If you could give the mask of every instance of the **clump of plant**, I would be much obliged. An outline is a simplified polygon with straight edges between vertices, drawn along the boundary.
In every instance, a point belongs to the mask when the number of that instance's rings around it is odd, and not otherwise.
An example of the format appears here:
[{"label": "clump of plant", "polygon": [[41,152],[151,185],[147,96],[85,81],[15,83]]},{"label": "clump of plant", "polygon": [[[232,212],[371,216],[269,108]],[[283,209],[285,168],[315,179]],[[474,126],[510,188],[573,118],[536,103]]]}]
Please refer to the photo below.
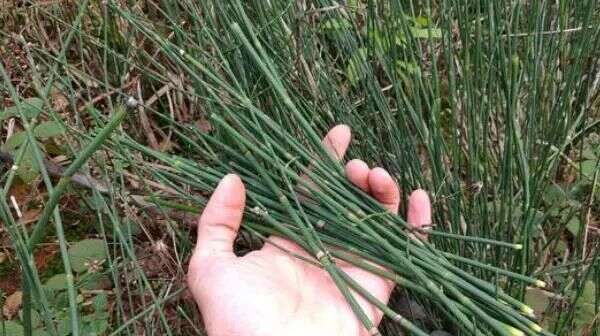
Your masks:
[{"label": "clump of plant", "polygon": [[[168,156],[146,148],[130,140],[122,140],[126,144],[169,165],[169,170],[153,173],[165,183],[176,186],[180,183],[196,188],[200,192],[209,192],[216,181],[227,172],[238,172],[249,187],[247,216],[250,220],[246,227],[262,236],[274,234],[284,236],[305,248],[331,276],[368,330],[378,332],[349,294],[351,289],[361,294],[390,318],[415,334],[427,334],[411,322],[371,296],[334,265],[336,259],[349,261],[374,272],[379,272],[353,254],[391,269],[380,274],[425,297],[465,334],[479,334],[518,335],[546,333],[534,320],[533,310],[503,291],[498,285],[478,278],[457,265],[466,265],[493,274],[496,282],[504,278],[539,287],[545,287],[545,281],[463,257],[450,249],[444,250],[455,242],[465,242],[475,247],[522,250],[523,245],[434,230],[430,233],[442,244],[437,248],[427,242],[416,239],[407,224],[399,217],[388,214],[377,203],[346,181],[340,166],[325,153],[311,120],[311,113],[288,90],[270,56],[239,3],[233,6],[238,17],[226,28],[237,41],[239,50],[254,64],[282,114],[269,117],[246,94],[224,55],[219,72],[213,70],[188,52],[157,36],[144,25],[132,19],[139,29],[156,40],[170,57],[189,69],[190,76],[197,80],[199,87],[217,106],[211,117],[217,136],[209,135],[184,127],[177,131],[182,141],[204,159],[201,165],[185,158]],[[205,199],[189,198],[201,205]],[[277,116],[285,121],[285,125],[276,122]],[[313,183],[307,183],[303,176],[307,176]],[[295,125],[293,131],[288,131],[290,125]]]},{"label": "clump of plant", "polygon": [[[76,3],[67,9],[53,4],[34,10],[51,24],[42,25],[62,43],[30,48],[33,75],[47,85],[35,91],[45,104],[42,114],[60,118],[48,103],[48,93],[57,81],[73,106],[68,135],[88,144],[93,125],[104,125],[128,105],[131,113],[119,136],[105,143],[106,154],[94,165],[109,184],[109,194],[94,189],[88,201],[95,209],[103,236],[111,249],[106,262],[113,279],[136,279],[122,283],[115,281],[114,314],[110,320],[115,334],[164,331],[166,335],[182,334],[172,321],[186,321],[195,334],[203,333],[194,303],[185,305],[184,285],[170,279],[149,282],[134,253],[141,237],[133,237],[130,223],[138,218],[128,210],[134,202],[147,217],[177,215],[152,233],[169,238],[176,270],[183,275],[190,244],[182,212],[197,215],[221,175],[234,171],[242,176],[250,193],[244,235],[258,240],[275,233],[296,241],[316,258],[311,261],[327,269],[343,293],[353,290],[368,299],[388,315],[380,331],[393,336],[407,329],[416,335],[442,328],[456,334],[598,334],[598,281],[598,237],[590,224],[597,215],[598,165],[588,148],[579,147],[597,125],[598,68],[595,55],[600,39],[596,1],[523,2],[405,1],[186,1],[146,2],[131,7],[117,1]],[[339,166],[322,149],[317,137],[338,122],[351,125],[356,139],[348,154],[389,170],[405,192],[418,187],[429,190],[435,210],[430,242],[420,241],[401,218],[391,215],[345,180]],[[57,334],[53,304],[48,301],[31,260],[31,249],[45,238],[45,223],[55,224],[67,281],[66,291],[72,334],[80,333],[87,310],[77,305],[77,283],[84,275],[73,268],[60,218],[53,210],[61,193],[49,193],[48,209],[31,236],[12,220],[8,201],[0,209],[25,274],[24,291],[35,306],[23,310],[23,327],[33,331],[35,310],[51,334]],[[396,281],[409,300],[421,302],[431,317],[431,323],[423,323],[403,312],[397,293],[386,307],[361,290],[334,265],[341,258]],[[11,91],[19,123],[26,124],[31,118],[23,115],[26,99]],[[167,317],[166,301],[182,297],[175,320]],[[53,189],[41,163],[44,150],[33,150],[44,183]],[[368,329],[373,325],[347,297]],[[29,131],[26,143],[39,145],[39,139]],[[9,186],[16,173],[12,171],[3,178]],[[386,266],[386,271],[371,267],[367,261]],[[29,39],[38,29],[22,30]],[[49,77],[36,75],[39,64]],[[16,150],[16,162],[24,161]],[[69,154],[78,159],[79,150]]]}]

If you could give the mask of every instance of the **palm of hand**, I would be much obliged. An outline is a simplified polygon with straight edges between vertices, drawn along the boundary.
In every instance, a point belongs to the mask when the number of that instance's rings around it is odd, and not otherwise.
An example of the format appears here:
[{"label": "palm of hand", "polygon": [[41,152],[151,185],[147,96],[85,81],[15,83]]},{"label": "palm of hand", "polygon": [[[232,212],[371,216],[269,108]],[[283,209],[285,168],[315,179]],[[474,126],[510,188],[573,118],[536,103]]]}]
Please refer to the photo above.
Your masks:
[{"label": "palm of hand", "polygon": [[[212,260],[203,266],[204,277],[198,285],[198,293],[197,300],[204,317],[209,335],[367,335],[343,296],[324,270],[287,254],[291,252],[307,256],[297,245],[279,238],[272,238],[271,241],[279,246],[268,245],[241,258],[226,256]],[[341,269],[385,303],[388,299],[394,284],[348,264],[341,264]],[[359,296],[358,300],[370,319],[377,323],[381,318],[381,313]]]},{"label": "palm of hand", "polygon": [[[188,284],[203,316],[208,335],[213,336],[319,335],[367,336],[368,332],[355,316],[347,302],[325,270],[291,255],[310,256],[296,244],[278,237],[271,237],[265,246],[242,257],[236,257],[232,250],[233,242],[241,223],[245,200],[245,188],[237,175],[227,175],[218,185],[199,220],[197,245],[188,269]],[[381,168],[371,169],[361,160],[352,160],[346,166],[346,173],[349,180],[382,203],[390,211],[396,213],[400,201],[399,190],[390,175]],[[382,302],[387,302],[393,289],[393,283],[356,267],[336,261],[342,270]],[[430,223],[430,204],[426,193],[418,189],[409,197],[408,221],[415,227]],[[324,145],[336,158],[342,158],[350,141],[350,130],[345,126],[337,126],[330,131],[324,140]],[[377,325],[381,319],[381,312],[356,294],[357,300],[368,317]]]}]

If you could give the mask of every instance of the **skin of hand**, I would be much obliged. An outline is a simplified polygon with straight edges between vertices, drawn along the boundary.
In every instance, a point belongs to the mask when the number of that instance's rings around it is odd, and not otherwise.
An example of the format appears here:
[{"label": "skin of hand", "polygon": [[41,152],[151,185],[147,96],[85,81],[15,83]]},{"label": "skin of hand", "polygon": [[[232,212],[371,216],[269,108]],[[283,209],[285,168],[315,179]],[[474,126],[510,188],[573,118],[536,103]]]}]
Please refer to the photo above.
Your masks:
[{"label": "skin of hand", "polygon": [[[331,335],[350,336],[368,336],[368,332],[356,317],[343,296],[324,270],[292,256],[280,249],[308,257],[304,250],[294,243],[279,237],[270,237],[262,249],[254,251],[242,257],[234,256],[233,243],[241,224],[245,200],[245,187],[237,175],[230,174],[224,177],[216,188],[199,220],[197,242],[188,270],[188,285],[201,312],[209,336]],[[399,189],[390,175],[382,168],[370,168],[362,160],[350,160],[345,168],[348,179],[364,191],[369,193],[393,213],[397,213],[400,200]],[[392,282],[346,263],[338,263],[341,269],[383,302],[387,303],[394,287]],[[417,189],[409,197],[407,220],[411,225],[418,227],[431,223],[431,206],[426,192]],[[350,128],[344,125],[338,125],[329,131],[323,142],[328,151],[338,159],[342,158],[351,140]],[[377,326],[383,316],[378,309],[356,294],[357,299],[366,313]]]}]

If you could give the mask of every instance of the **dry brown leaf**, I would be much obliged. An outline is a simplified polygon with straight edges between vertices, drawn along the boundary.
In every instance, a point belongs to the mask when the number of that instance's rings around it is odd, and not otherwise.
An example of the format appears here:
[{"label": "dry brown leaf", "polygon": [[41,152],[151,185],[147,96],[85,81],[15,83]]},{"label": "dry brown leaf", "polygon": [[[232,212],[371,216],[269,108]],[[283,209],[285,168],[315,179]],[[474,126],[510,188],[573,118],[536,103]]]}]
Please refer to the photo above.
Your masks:
[{"label": "dry brown leaf", "polygon": [[23,212],[22,216],[19,220],[19,224],[24,225],[32,223],[37,221],[43,209],[39,208],[32,208],[34,209],[30,209]]},{"label": "dry brown leaf", "polygon": [[66,96],[57,90],[55,90],[52,94],[51,99],[53,111],[61,112],[65,110],[69,107],[69,102]]},{"label": "dry brown leaf", "polygon": [[6,319],[11,320],[18,312],[21,306],[22,302],[22,293],[21,291],[17,291],[7,297],[6,301],[3,307],[3,314]]},{"label": "dry brown leaf", "polygon": [[203,132],[207,133],[213,130],[211,123],[203,116],[196,121],[196,126]]}]

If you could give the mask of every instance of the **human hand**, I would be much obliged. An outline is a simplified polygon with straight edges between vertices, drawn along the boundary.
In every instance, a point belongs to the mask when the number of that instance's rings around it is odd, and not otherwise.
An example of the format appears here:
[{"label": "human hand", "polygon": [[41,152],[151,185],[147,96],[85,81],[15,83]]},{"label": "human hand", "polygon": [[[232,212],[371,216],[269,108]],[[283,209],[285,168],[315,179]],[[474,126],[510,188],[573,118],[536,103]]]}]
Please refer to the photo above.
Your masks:
[{"label": "human hand", "polygon": [[[223,178],[215,190],[199,220],[197,243],[188,269],[188,284],[203,316],[208,336],[324,335],[363,336],[369,335],[326,271],[290,255],[290,253],[309,256],[303,249],[291,241],[278,237],[269,237],[270,244],[265,244],[263,248],[239,258],[233,254],[233,244],[241,223],[245,202],[245,187],[237,175],[230,174]],[[363,190],[369,193],[391,212],[397,213],[400,200],[399,189],[390,175],[382,168],[370,168],[361,160],[353,160],[347,163],[345,170],[349,180]],[[341,269],[382,302],[387,303],[394,286],[390,281],[348,264],[338,263]],[[430,200],[424,191],[418,189],[409,196],[407,221],[416,228],[431,223]],[[350,129],[344,125],[338,125],[329,131],[323,142],[328,151],[338,159],[342,158],[350,142]],[[357,299],[366,314],[377,326],[383,314],[375,307],[357,295]]]}]

